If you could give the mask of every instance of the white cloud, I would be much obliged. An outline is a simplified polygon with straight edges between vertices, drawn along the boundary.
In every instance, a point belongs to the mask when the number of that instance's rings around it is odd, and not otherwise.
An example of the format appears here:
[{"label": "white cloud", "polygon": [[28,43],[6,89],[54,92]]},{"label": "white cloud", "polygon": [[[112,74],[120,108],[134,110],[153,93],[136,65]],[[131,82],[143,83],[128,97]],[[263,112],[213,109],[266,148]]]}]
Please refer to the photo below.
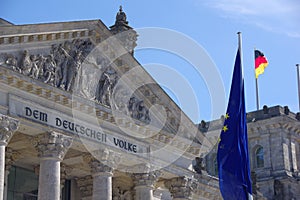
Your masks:
[{"label": "white cloud", "polygon": [[219,11],[222,16],[228,17],[240,20],[244,22],[254,24],[266,30],[274,32],[281,33],[285,34],[291,37],[300,37],[300,11],[300,4],[299,0],[263,0],[265,1],[257,0],[211,0],[204,3],[210,7]]}]

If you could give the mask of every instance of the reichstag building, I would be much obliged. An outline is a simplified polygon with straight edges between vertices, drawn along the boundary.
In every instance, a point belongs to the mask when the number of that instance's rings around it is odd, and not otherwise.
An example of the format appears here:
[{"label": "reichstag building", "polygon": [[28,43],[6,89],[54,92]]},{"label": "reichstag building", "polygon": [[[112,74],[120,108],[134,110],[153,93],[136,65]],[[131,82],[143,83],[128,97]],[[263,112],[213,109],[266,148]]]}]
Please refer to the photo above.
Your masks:
[{"label": "reichstag building", "polygon": [[[0,167],[0,200],[135,200],[165,200],[222,199],[218,184],[216,158],[216,142],[223,124],[223,118],[208,122],[203,121],[195,125],[182,111],[136,60],[134,53],[138,36],[135,30],[128,24],[125,12],[120,8],[114,25],[108,27],[99,20],[94,20],[38,24],[15,25],[0,18]],[[279,106],[271,107],[264,106],[262,110],[248,113],[248,132],[254,195],[254,199],[300,199],[300,181],[299,177],[300,159],[299,155],[300,129],[300,114],[290,112],[288,108]]]}]

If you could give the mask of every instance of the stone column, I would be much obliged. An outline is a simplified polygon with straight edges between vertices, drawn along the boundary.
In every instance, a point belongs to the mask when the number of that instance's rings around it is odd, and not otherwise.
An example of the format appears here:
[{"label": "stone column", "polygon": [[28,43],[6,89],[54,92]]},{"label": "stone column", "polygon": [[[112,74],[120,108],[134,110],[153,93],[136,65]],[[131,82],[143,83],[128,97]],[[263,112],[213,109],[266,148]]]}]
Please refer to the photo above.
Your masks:
[{"label": "stone column", "polygon": [[112,174],[113,169],[110,167],[96,160],[91,162],[92,171],[93,175],[93,200],[112,200],[112,180],[113,172]]},{"label": "stone column", "polygon": [[153,194],[154,184],[157,180],[159,176],[159,173],[155,171],[156,172],[142,173],[138,173],[132,174],[133,182],[135,186],[134,188],[135,190],[135,199],[138,200],[153,200]]},{"label": "stone column", "polygon": [[47,132],[37,137],[37,141],[35,147],[38,152],[40,159],[39,179],[38,196],[39,200],[60,200],[60,163],[71,145],[73,140],[71,137],[51,131],[52,132]]},{"label": "stone column", "polygon": [[5,170],[5,148],[12,137],[15,131],[17,130],[19,123],[16,119],[11,118],[4,115],[0,114],[0,200],[3,200],[4,190]]},{"label": "stone column", "polygon": [[192,180],[192,179],[185,177],[175,177],[165,182],[165,185],[169,190],[173,199],[174,200],[192,200],[193,191],[196,187],[195,183]]},{"label": "stone column", "polygon": [[110,151],[106,149],[102,149],[91,152],[92,156],[90,155],[86,156],[85,159],[88,160],[89,164],[90,165],[93,178],[93,195],[92,199],[95,200],[112,200],[112,182],[113,170],[118,164],[120,160],[120,155],[112,151]]}]

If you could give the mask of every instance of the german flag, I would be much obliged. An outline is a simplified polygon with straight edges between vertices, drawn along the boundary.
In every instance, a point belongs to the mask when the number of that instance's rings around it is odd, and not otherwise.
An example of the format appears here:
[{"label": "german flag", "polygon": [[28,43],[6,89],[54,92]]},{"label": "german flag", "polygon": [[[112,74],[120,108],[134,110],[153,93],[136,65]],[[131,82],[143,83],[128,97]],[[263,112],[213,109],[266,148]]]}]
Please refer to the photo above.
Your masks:
[{"label": "german flag", "polygon": [[254,53],[255,55],[255,74],[257,79],[259,75],[264,73],[264,69],[267,67],[268,63],[268,62],[264,55],[261,51],[257,50],[256,49]]}]

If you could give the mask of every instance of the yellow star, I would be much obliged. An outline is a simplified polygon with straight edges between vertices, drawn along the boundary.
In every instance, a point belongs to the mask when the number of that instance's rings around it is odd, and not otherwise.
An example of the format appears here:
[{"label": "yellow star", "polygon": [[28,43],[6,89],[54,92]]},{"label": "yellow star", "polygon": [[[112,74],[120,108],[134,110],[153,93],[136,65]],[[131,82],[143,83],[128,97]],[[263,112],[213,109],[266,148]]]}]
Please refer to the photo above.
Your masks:
[{"label": "yellow star", "polygon": [[227,113],[226,112],[225,119],[228,119],[229,118],[229,114]]},{"label": "yellow star", "polygon": [[217,140],[217,144],[221,142],[221,138],[219,137]]},{"label": "yellow star", "polygon": [[224,125],[222,129],[225,133],[228,129],[227,125],[226,124],[225,127]]}]

